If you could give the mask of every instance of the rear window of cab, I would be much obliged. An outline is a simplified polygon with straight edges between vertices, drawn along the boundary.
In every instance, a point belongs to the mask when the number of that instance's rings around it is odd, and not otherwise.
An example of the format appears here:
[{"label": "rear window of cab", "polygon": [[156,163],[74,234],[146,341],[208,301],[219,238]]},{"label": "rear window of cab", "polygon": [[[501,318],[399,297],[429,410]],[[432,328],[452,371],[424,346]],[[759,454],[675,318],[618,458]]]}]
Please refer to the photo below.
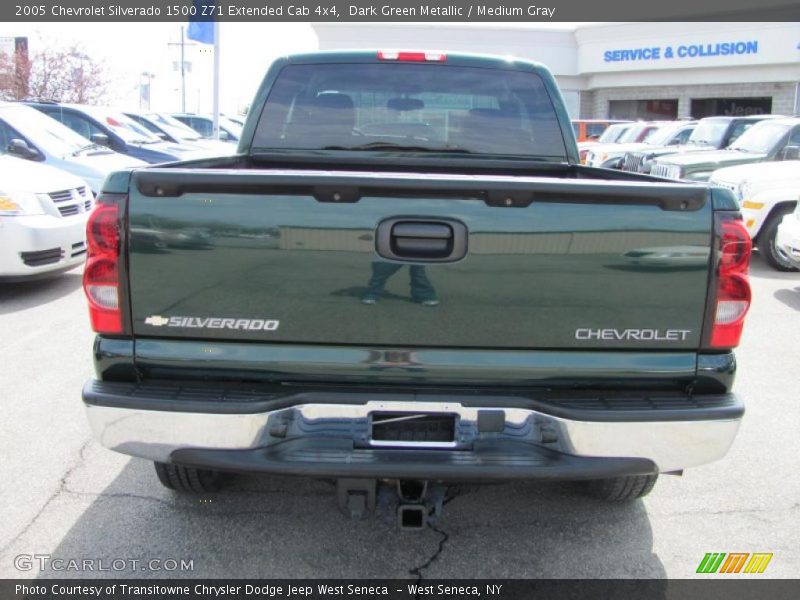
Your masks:
[{"label": "rear window of cab", "polygon": [[322,150],[364,151],[390,149],[469,154],[511,155],[566,160],[566,151],[553,104],[540,77],[532,72],[420,63],[358,63],[338,64],[288,65],[281,70],[270,92],[256,130],[253,143],[253,149]]}]

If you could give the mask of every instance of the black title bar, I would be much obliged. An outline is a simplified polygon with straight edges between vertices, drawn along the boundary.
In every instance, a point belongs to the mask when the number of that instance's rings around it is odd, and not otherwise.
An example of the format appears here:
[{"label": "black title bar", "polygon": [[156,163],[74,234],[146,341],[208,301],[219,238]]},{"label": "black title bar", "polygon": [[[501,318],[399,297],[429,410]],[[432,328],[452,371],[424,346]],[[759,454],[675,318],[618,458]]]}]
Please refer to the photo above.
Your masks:
[{"label": "black title bar", "polygon": [[397,0],[10,0],[0,3],[0,20],[7,22],[127,22],[181,21],[214,19],[223,22],[304,22],[308,21],[323,22],[530,22],[693,21],[787,21],[800,20],[800,3],[796,0],[764,0],[758,3],[751,0],[672,0],[661,2],[649,0]]},{"label": "black title bar", "polygon": [[704,579],[690,580],[548,580],[379,580],[338,580],[198,580],[184,579],[130,580],[96,579],[0,580],[0,597],[4,600],[76,600],[92,598],[103,600],[219,600],[224,599],[251,600],[478,600],[596,600],[603,599],[626,600],[663,600],[677,598],[684,600],[706,600],[710,598],[724,598],[728,600],[796,600],[800,591],[798,580],[745,579],[715,575]]}]

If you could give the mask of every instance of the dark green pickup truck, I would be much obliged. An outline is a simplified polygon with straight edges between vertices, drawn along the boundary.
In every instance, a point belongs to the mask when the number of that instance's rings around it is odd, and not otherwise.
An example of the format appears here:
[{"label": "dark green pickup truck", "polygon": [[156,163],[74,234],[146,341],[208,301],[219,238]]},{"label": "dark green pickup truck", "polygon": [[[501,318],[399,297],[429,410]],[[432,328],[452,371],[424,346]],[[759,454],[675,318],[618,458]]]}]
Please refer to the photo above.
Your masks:
[{"label": "dark green pickup truck", "polygon": [[570,122],[552,75],[540,64],[491,57],[414,52],[360,52],[291,56],[271,67],[253,102],[237,156],[119,171],[108,178],[88,226],[89,254],[84,280],[94,330],[96,375],[82,393],[96,439],[113,450],[154,461],[161,482],[173,489],[202,492],[218,486],[221,472],[261,472],[336,479],[343,508],[356,515],[373,506],[379,482],[398,482],[401,523],[411,526],[426,521],[427,505],[445,482],[529,479],[584,480],[589,491],[607,499],[630,499],[649,492],[659,473],[673,473],[724,457],[738,429],[744,405],[732,392],[736,347],[750,298],[747,276],[750,242],[728,190],[580,166]]}]

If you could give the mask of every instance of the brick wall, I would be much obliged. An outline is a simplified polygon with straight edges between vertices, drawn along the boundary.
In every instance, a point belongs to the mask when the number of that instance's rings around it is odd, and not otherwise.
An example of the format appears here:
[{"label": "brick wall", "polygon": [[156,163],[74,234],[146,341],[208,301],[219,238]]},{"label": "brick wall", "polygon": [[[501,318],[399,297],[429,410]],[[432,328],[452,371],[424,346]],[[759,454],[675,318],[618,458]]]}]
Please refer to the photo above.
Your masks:
[{"label": "brick wall", "polygon": [[718,85],[696,85],[679,87],[669,86],[655,86],[632,88],[601,88],[581,92],[580,111],[582,118],[607,118],[609,114],[609,100],[641,100],[678,99],[678,117],[690,117],[691,98],[772,97],[772,113],[791,115],[794,111],[796,82],[777,82],[775,83],[757,83]]}]

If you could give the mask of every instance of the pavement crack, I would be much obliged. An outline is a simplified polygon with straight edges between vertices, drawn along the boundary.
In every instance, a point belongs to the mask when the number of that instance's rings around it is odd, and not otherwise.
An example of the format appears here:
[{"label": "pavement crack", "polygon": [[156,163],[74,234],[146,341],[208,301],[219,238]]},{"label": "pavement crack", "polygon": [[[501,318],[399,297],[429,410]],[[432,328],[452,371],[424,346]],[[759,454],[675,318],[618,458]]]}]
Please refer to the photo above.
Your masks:
[{"label": "pavement crack", "polygon": [[427,559],[424,563],[409,570],[409,574],[417,576],[417,584],[421,583],[423,576],[422,572],[430,567],[439,557],[442,553],[446,544],[449,539],[449,534],[443,530],[434,526],[430,526],[430,529],[437,533],[441,536],[439,540],[438,547],[435,553]]},{"label": "pavement crack", "polygon": [[54,501],[63,493],[69,493],[67,486],[67,481],[72,475],[85,461],[85,452],[92,441],[91,439],[84,442],[78,450],[76,460],[71,464],[60,478],[56,489],[48,498],[35,514],[11,540],[0,549],[0,554],[4,553],[26,534],[35,524],[41,516]]},{"label": "pavement crack", "polygon": [[[423,576],[422,572],[430,567],[442,554],[449,539],[449,535],[445,530],[430,524],[430,529],[440,535],[437,550],[423,563],[410,569],[408,573],[417,577],[416,584],[421,583]],[[473,490],[463,490],[451,494],[445,497],[442,508],[460,496],[461,497],[471,494]],[[414,598],[419,598],[417,593]]]},{"label": "pavement crack", "polygon": [[103,499],[107,498],[118,499],[135,499],[155,502],[164,505],[171,507],[176,507],[177,505],[172,502],[151,496],[147,496],[138,494],[117,492],[102,492],[98,493],[90,492],[82,492],[65,488],[64,492],[71,495],[81,497],[99,498]]},{"label": "pavement crack", "polygon": [[220,516],[224,517],[246,515],[259,515],[274,514],[275,511],[260,509],[250,509],[236,510],[222,509],[216,510],[212,507],[213,501],[206,505],[200,504],[209,499],[198,496],[195,503],[189,502],[190,498],[177,498],[173,501],[146,495],[122,492],[103,492],[97,493],[76,491],[65,488],[64,492],[78,497],[87,497],[102,500],[141,500],[147,502],[153,502],[174,510],[200,512],[211,517]]},{"label": "pavement crack", "polygon": [[[678,517],[695,515],[712,516],[725,515],[748,514],[757,517],[766,510],[762,508],[733,508],[729,509],[714,511],[700,510],[702,509],[695,510],[655,513],[651,516],[672,517]],[[781,512],[791,512],[800,508],[800,502],[784,508],[772,508],[768,511],[772,513]]]}]

